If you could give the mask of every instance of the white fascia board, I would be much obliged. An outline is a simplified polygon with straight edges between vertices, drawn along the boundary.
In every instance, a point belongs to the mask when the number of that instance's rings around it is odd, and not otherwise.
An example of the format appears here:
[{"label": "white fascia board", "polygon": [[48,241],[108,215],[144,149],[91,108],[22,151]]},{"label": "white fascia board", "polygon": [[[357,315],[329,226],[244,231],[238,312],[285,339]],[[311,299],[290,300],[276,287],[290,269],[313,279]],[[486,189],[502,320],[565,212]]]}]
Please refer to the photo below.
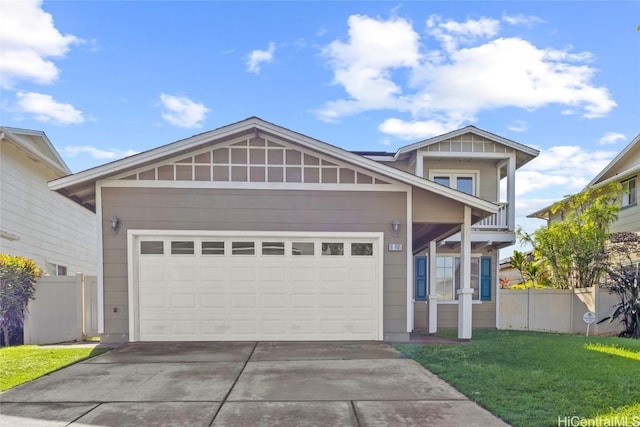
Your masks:
[{"label": "white fascia board", "polygon": [[636,144],[640,143],[640,134],[638,134],[627,147],[625,147],[605,168],[586,186],[589,187],[596,185],[600,179],[618,163],[628,152],[632,150],[632,149]]},{"label": "white fascia board", "polygon": [[470,132],[475,134],[525,153],[535,157],[539,155],[539,150],[527,146],[505,138],[473,126],[470,125],[463,128],[441,135],[402,147],[397,151],[396,156],[397,157],[401,154],[453,138],[457,137]]},{"label": "white fascia board", "polygon": [[[640,165],[636,165],[613,176],[604,180],[599,182],[595,179],[582,190],[583,191],[589,188],[597,188],[605,186],[614,182],[622,182],[627,178],[631,178],[635,174],[640,173]],[[542,208],[526,216],[529,218],[548,219],[548,216],[545,216],[545,214],[550,213],[550,210],[553,204]],[[601,176],[605,173],[603,172],[598,176]],[[559,201],[566,200],[565,198]]]},{"label": "white fascia board", "polygon": [[304,135],[254,117],[230,125],[145,152],[53,181],[48,184],[52,190],[60,190],[68,186],[102,178],[128,168],[162,157],[168,156],[192,149],[205,142],[212,139],[220,139],[241,132],[250,130],[254,128],[294,141],[300,145],[332,156],[368,170],[380,173],[384,176],[403,182],[463,203],[469,206],[491,213],[497,213],[499,206],[495,204],[440,185],[350,152]]},{"label": "white fascia board", "polygon": [[[0,130],[0,140],[5,139],[9,140],[17,146],[35,157],[47,166],[64,175],[70,175],[71,171],[55,149],[44,133],[39,131],[32,131],[20,129],[1,127]],[[21,133],[28,134],[42,138],[56,157],[57,162],[46,156],[35,146],[29,141],[22,138],[15,133],[17,130]]]},{"label": "white fascia board", "polygon": [[362,156],[348,152],[342,149],[268,123],[266,130],[295,141],[301,145],[323,152],[337,158],[343,159],[348,162],[369,170],[380,173],[386,176],[397,180],[455,200],[460,201],[467,205],[492,213],[496,213],[499,206],[493,203],[446,187],[397,169],[374,161]]},{"label": "white fascia board", "polygon": [[49,187],[53,190],[59,190],[71,185],[82,183],[88,181],[100,179],[119,172],[124,169],[131,167],[166,156],[170,156],[195,147],[212,138],[222,138],[245,130],[249,130],[256,125],[249,121],[253,119],[251,119],[197,135],[181,140],[141,153],[112,162],[65,177],[56,180],[49,183]]}]

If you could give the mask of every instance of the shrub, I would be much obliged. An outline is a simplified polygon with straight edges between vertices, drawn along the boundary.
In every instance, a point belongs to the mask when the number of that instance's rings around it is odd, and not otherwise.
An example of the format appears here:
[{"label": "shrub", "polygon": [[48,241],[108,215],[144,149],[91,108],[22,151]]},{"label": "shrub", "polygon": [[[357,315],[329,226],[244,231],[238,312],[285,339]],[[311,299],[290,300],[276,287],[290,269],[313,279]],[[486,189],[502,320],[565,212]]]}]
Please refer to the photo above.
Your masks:
[{"label": "shrub", "polygon": [[23,257],[4,254],[0,254],[0,328],[2,331],[5,345],[9,346],[11,333],[15,331],[23,329],[24,318],[26,307],[29,300],[34,298],[35,288],[35,281],[42,275],[42,271],[33,260]]},{"label": "shrub", "polygon": [[610,259],[609,264],[607,286],[612,294],[617,294],[621,301],[615,305],[615,309],[612,315],[603,319],[599,323],[609,320],[611,322],[617,319],[621,321],[625,329],[620,336],[640,338],[640,262],[640,235],[630,232],[619,232],[611,234],[608,250]]}]

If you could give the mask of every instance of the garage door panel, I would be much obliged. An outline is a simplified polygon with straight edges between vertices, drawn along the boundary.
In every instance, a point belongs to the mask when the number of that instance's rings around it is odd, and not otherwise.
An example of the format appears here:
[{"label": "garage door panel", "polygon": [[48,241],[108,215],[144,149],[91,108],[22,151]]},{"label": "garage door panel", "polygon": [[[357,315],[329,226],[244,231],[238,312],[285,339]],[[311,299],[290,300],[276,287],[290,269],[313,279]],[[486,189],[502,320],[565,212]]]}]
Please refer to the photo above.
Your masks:
[{"label": "garage door panel", "polygon": [[320,267],[320,280],[323,282],[343,282],[346,277],[346,267],[338,266],[329,266],[325,267]]},{"label": "garage door panel", "polygon": [[187,308],[192,309],[196,308],[196,293],[172,293],[170,296],[170,306],[173,308]]},{"label": "garage door panel", "polygon": [[192,261],[188,263],[192,265],[175,265],[168,268],[169,272],[169,276],[172,281],[177,281],[184,282],[188,281],[190,282],[196,280],[196,271],[193,267],[193,263]]},{"label": "garage door panel", "polygon": [[[378,269],[379,256],[350,256],[350,242],[344,238],[344,252],[339,255],[323,255],[319,249],[324,239],[285,238],[255,239],[253,253],[247,255],[245,251],[232,251],[234,241],[248,241],[252,239],[213,238],[217,241],[225,241],[226,252],[218,249],[215,255],[201,253],[202,241],[212,241],[212,238],[175,238],[153,236],[152,239],[165,240],[165,248],[169,248],[172,240],[193,241],[194,254],[143,255],[138,257],[137,286],[139,304],[138,339],[145,340],[374,340],[379,338],[380,275]],[[299,255],[303,243],[316,248]],[[371,247],[378,248],[373,238]],[[292,253],[293,248],[298,248],[298,253]],[[341,239],[331,238],[332,243]]]},{"label": "garage door panel", "polygon": [[243,281],[252,284],[256,281],[256,273],[255,268],[250,265],[232,265],[230,273],[230,279],[235,282],[241,282]]},{"label": "garage door panel", "polygon": [[260,307],[268,309],[281,308],[286,308],[288,299],[287,294],[283,293],[263,293],[260,297]]},{"label": "garage door panel", "polygon": [[203,266],[198,269],[199,274],[198,278],[200,282],[217,282],[224,281],[226,277],[226,269],[222,266]]},{"label": "garage door panel", "polygon": [[149,262],[148,260],[144,260],[145,269],[140,269],[139,275],[139,279],[141,282],[146,281],[163,281],[165,277],[164,264],[160,262]]},{"label": "garage door panel", "polygon": [[314,308],[316,305],[316,294],[292,293],[291,296],[291,309],[305,309]]},{"label": "garage door panel", "polygon": [[231,307],[235,309],[236,308],[252,308],[252,309],[256,308],[256,296],[253,294],[232,294],[231,297]]},{"label": "garage door panel", "polygon": [[257,322],[254,320],[232,320],[230,323],[231,328],[230,330],[231,334],[238,335],[256,335],[257,331]]},{"label": "garage door panel", "polygon": [[285,281],[287,274],[286,267],[281,267],[276,268],[272,267],[264,267],[260,268],[260,281]]},{"label": "garage door panel", "polygon": [[291,280],[295,282],[315,282],[317,279],[316,265],[312,264],[308,264],[303,266],[296,266],[290,267]]},{"label": "garage door panel", "polygon": [[205,308],[217,308],[217,309],[226,307],[228,305],[226,295],[225,293],[213,293],[204,291],[199,294],[200,300],[200,307]]}]

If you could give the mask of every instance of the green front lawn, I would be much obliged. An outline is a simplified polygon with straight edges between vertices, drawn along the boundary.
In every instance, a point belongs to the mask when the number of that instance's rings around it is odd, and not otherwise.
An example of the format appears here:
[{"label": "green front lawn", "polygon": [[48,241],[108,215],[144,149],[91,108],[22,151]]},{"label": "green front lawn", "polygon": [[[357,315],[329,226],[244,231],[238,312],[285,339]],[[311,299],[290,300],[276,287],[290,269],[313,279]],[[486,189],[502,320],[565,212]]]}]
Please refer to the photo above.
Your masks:
[{"label": "green front lawn", "polygon": [[612,423],[617,418],[621,422],[640,426],[640,340],[605,337],[593,337],[512,331],[474,330],[472,340],[467,343],[442,345],[396,345],[398,349],[452,385],[468,397],[515,427],[572,425],[570,420],[563,424],[564,417],[579,417],[585,425],[625,425]]},{"label": "green front lawn", "polygon": [[69,365],[105,352],[109,349],[101,348],[62,348],[42,347],[31,345],[21,346],[0,348],[0,392],[32,380]]}]

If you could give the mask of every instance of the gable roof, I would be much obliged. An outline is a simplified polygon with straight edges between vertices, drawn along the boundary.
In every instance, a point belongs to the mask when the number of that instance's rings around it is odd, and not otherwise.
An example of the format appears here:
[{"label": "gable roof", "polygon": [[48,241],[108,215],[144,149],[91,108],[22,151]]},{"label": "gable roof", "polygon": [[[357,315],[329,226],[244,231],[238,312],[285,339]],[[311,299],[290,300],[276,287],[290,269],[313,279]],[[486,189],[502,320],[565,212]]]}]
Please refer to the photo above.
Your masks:
[{"label": "gable roof", "polygon": [[474,126],[469,125],[462,128],[399,148],[394,157],[396,159],[403,155],[422,148],[465,135],[470,133],[514,149],[519,155],[517,159],[517,168],[522,166],[539,155],[539,150],[530,147],[500,136]]},{"label": "gable roof", "polygon": [[[592,187],[600,187],[616,181],[624,179],[636,173],[640,172],[640,163],[636,164],[625,170],[619,171],[616,172],[616,168],[626,160],[626,157],[636,148],[640,149],[640,134],[632,140],[630,144],[623,149],[597,176],[588,183],[583,190]],[[553,204],[551,204],[540,209],[526,216],[530,218],[548,219],[550,215],[550,210]],[[566,200],[566,197],[561,200]]]},{"label": "gable roof", "polygon": [[95,211],[95,205],[91,203],[91,197],[95,197],[95,182],[145,165],[195,150],[216,140],[257,130],[292,141],[299,145],[333,157],[398,181],[463,203],[481,212],[483,217],[498,211],[498,205],[419,177],[323,142],[263,120],[256,116],[156,148],[49,182],[50,188]]},{"label": "gable roof", "polygon": [[621,164],[626,157],[628,155],[636,148],[640,149],[640,133],[604,168],[587,186],[588,188],[605,180],[616,177],[623,178],[631,174],[640,170],[640,164],[633,166],[629,169],[621,171],[616,171],[617,166]]},{"label": "gable roof", "polygon": [[0,126],[0,141],[5,139],[11,142],[57,172],[60,177],[72,173],[44,132],[40,131]]}]

